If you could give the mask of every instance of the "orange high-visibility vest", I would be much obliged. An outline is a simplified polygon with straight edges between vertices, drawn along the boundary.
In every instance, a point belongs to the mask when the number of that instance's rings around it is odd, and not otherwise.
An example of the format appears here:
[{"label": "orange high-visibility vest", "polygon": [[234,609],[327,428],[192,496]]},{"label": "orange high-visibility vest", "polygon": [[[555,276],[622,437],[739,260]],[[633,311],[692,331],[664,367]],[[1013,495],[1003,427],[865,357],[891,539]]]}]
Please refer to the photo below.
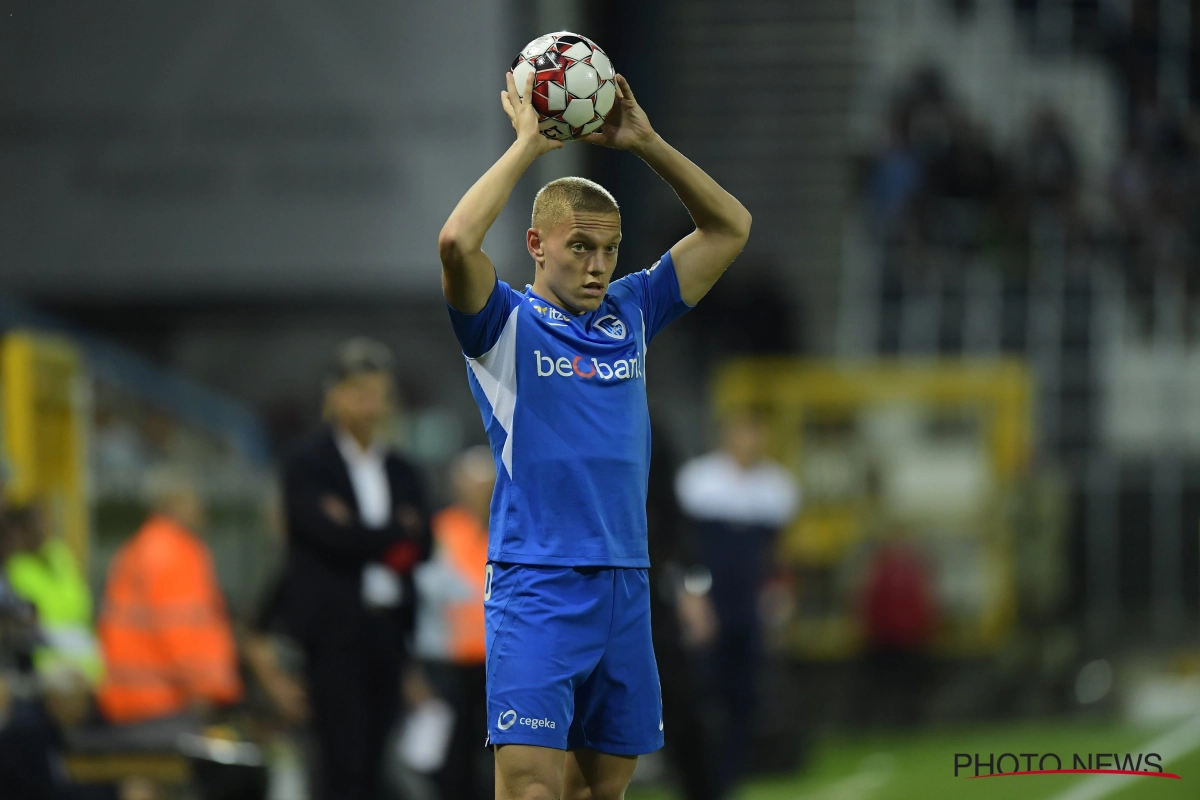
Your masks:
[{"label": "orange high-visibility vest", "polygon": [[438,549],[438,556],[459,575],[466,585],[478,588],[478,596],[464,601],[447,603],[444,610],[448,633],[448,648],[451,659],[458,664],[482,664],[485,659],[485,624],[482,592],[484,573],[488,558],[488,530],[473,514],[459,507],[450,507],[435,515],[431,522],[432,533]]},{"label": "orange high-visibility vest", "polygon": [[132,723],[182,712],[198,700],[228,704],[241,698],[242,689],[234,640],[207,546],[179,524],[163,516],[152,516],[116,554],[110,567],[98,632],[106,666],[106,676],[97,696],[99,708],[114,723]]}]

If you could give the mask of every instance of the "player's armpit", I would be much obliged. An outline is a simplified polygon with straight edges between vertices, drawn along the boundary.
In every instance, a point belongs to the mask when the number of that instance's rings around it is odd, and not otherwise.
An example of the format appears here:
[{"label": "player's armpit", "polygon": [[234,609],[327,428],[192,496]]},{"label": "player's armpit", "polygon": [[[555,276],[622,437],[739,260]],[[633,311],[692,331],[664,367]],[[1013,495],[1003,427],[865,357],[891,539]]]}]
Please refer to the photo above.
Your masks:
[{"label": "player's armpit", "polygon": [[728,267],[742,251],[748,238],[748,222],[745,231],[716,232],[698,229],[677,242],[670,250],[683,302],[693,306],[704,297]]}]

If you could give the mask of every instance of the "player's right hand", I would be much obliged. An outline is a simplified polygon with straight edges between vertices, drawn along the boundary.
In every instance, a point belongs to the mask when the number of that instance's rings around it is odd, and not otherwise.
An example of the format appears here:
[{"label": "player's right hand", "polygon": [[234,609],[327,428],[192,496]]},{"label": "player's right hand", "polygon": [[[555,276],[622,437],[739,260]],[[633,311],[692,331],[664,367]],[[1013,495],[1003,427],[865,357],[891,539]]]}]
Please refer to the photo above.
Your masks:
[{"label": "player's right hand", "polygon": [[538,129],[539,121],[538,113],[532,104],[534,77],[532,73],[528,75],[523,92],[519,94],[516,88],[512,71],[506,74],[506,91],[501,93],[502,107],[513,125],[518,140],[534,148],[536,153],[540,155],[563,146],[563,142],[544,137]]}]

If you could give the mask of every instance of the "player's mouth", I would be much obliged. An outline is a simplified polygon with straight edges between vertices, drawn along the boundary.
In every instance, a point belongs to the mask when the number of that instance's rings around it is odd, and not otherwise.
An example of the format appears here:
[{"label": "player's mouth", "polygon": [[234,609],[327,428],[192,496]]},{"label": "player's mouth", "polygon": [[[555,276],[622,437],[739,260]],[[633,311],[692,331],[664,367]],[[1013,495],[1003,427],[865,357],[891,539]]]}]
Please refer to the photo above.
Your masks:
[{"label": "player's mouth", "polygon": [[583,288],[584,294],[590,297],[599,297],[603,295],[605,290],[604,286],[599,283],[588,283],[590,284],[585,284]]}]

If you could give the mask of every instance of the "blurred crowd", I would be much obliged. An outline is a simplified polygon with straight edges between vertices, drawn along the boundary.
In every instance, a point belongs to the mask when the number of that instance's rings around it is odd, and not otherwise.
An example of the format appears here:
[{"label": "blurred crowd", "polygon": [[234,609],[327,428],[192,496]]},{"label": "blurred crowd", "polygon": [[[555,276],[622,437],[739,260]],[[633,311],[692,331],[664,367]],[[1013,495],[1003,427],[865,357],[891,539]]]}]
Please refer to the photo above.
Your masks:
[{"label": "blurred crowd", "polygon": [[[139,473],[143,516],[126,533],[109,562],[95,602],[77,551],[59,536],[38,503],[7,504],[0,515],[0,781],[7,798],[318,798],[472,799],[492,797],[494,780],[486,733],[483,582],[495,465],[488,447],[467,447],[446,466],[447,502],[436,512],[425,474],[384,438],[385,422],[395,412],[391,353],[378,342],[355,338],[339,348],[325,377],[324,422],[281,463],[284,553],[250,615],[231,612],[206,534],[212,523],[203,474],[183,458],[162,457],[164,450],[115,446],[144,439],[111,420],[105,430],[104,463],[135,450],[160,454],[120,468]],[[764,417],[750,408],[725,418],[716,450],[680,464],[664,429],[656,436],[648,504],[652,562],[654,639],[662,680],[668,763],[689,798],[723,798],[756,764],[756,727],[764,704],[758,676],[770,654],[763,632],[763,591],[777,567],[777,539],[800,511],[799,490],[790,471],[770,459]],[[919,631],[901,642],[899,650],[922,644]],[[895,605],[864,598],[864,608]]]},{"label": "blurred crowd", "polygon": [[[969,110],[945,73],[933,66],[919,69],[896,87],[888,105],[885,144],[866,159],[862,189],[873,231],[893,252],[887,266],[918,280],[932,276],[951,280],[962,271],[962,257],[986,255],[1010,281],[1035,281],[1045,261],[1034,254],[1035,248],[1048,244],[1082,252],[1104,250],[1121,264],[1127,293],[1134,298],[1152,295],[1158,282],[1195,300],[1200,293],[1199,234],[1200,210],[1200,116],[1173,112],[1139,94],[1129,113],[1122,146],[1108,175],[1088,175],[1069,116],[1050,104],[1033,113],[1018,140],[1005,143]],[[1069,270],[1086,268],[1087,259],[1068,258],[1058,262]]]},{"label": "blurred crowd", "polygon": [[[967,248],[1018,248],[1028,237],[1030,217],[1037,212],[1051,212],[1068,231],[1082,235],[1079,204],[1080,160],[1062,119],[1051,109],[1043,109],[1031,122],[1022,147],[1012,153],[1001,152],[987,128],[975,119],[954,93],[942,71],[931,67],[920,69],[896,90],[889,106],[886,146],[871,158],[865,187],[873,225],[878,233],[892,243]],[[1019,268],[1022,262],[1016,261],[1008,267]]]}]

